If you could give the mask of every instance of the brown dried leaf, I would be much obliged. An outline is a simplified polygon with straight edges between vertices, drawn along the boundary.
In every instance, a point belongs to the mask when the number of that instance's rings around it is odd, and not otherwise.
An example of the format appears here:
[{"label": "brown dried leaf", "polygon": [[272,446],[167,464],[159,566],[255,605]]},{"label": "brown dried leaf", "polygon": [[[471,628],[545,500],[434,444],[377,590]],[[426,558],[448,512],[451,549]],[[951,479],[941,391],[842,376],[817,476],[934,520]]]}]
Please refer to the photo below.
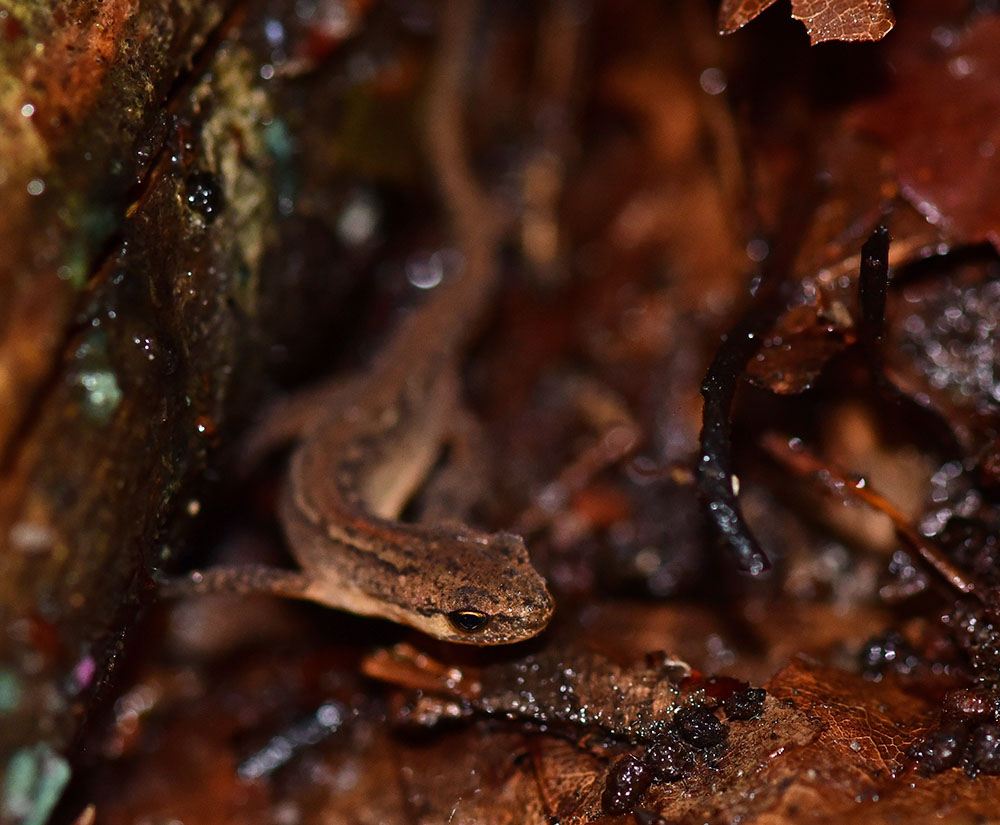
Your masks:
[{"label": "brown dried leaf", "polygon": [[[792,750],[785,759],[775,763],[775,772],[761,779],[770,787],[781,787],[779,804],[767,811],[766,820],[771,823],[788,822],[839,823],[845,821],[885,824],[907,821],[925,821],[932,810],[943,821],[991,821],[1000,779],[982,776],[973,781],[956,769],[934,777],[922,777],[907,768],[906,748],[918,737],[933,714],[932,704],[900,690],[888,682],[871,683],[847,672],[816,666],[799,659],[773,677],[766,689],[777,698],[785,698],[824,727],[819,736],[806,747]],[[740,801],[733,800],[726,813],[733,816]]]},{"label": "brown dried leaf", "polygon": [[894,16],[886,0],[792,0],[792,17],[805,25],[812,45],[831,40],[854,41],[876,41],[884,37],[894,26]]},{"label": "brown dried leaf", "polygon": [[364,674],[393,683],[419,688],[423,692],[411,716],[425,723],[458,715],[449,708],[458,699],[469,711],[509,720],[524,719],[545,729],[582,736],[598,733],[622,740],[651,739],[664,730],[682,703],[681,681],[691,673],[686,663],[661,654],[647,657],[646,662],[623,667],[603,655],[578,644],[565,643],[522,658],[495,663],[482,668],[456,668],[437,662],[406,644],[377,652],[364,661]]},{"label": "brown dried leaf", "polygon": [[932,710],[930,703],[902,691],[888,682],[873,683],[845,671],[818,666],[800,658],[777,673],[767,685],[768,692],[777,698],[786,698],[823,724],[825,729],[817,743],[823,746],[807,757],[819,773],[828,761],[825,785],[834,776],[844,785],[830,790],[843,792],[845,798],[853,799],[863,785],[885,783],[906,765],[905,750],[928,721],[928,715]]},{"label": "brown dried leaf", "polygon": [[[805,25],[812,45],[831,40],[854,41],[869,41],[880,40],[892,29],[895,21],[887,0],[791,0],[792,17]],[[721,33],[730,33],[739,29],[773,4],[774,0],[724,0],[719,12],[718,25]]]},{"label": "brown dried leaf", "polygon": [[773,4],[776,0],[724,0],[719,9],[718,24],[720,33],[731,33],[741,28]]},{"label": "brown dried leaf", "polygon": [[764,341],[756,356],[748,363],[747,376],[752,382],[780,394],[794,394],[808,390],[831,358],[853,343],[855,336],[852,328],[838,325],[825,317],[820,308],[806,305],[792,308],[784,314]]}]

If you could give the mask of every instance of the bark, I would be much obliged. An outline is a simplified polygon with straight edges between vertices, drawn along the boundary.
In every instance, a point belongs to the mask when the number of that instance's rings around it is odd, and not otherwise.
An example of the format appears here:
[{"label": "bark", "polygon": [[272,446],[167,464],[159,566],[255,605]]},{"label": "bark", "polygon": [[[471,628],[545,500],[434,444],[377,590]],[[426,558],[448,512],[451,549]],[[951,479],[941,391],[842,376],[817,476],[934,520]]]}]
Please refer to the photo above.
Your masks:
[{"label": "bark", "polygon": [[110,678],[123,647],[124,634],[151,593],[151,569],[166,559],[197,509],[197,485],[259,354],[255,336],[261,266],[273,216],[272,159],[266,148],[273,103],[258,82],[256,61],[244,47],[215,48],[215,40],[237,21],[228,2],[38,2],[7,5],[0,23],[4,41],[0,59],[0,178],[5,217],[0,227],[0,596],[0,679],[3,683],[3,722],[0,726],[0,773],[31,763],[39,783],[58,782],[59,766],[100,686]]}]

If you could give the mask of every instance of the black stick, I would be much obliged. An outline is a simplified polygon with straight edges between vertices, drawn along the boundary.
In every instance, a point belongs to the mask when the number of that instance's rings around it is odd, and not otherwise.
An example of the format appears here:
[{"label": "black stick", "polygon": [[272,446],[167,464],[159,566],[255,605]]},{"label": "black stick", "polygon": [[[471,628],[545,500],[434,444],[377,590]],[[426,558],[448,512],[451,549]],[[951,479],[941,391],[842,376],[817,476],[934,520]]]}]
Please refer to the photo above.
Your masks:
[{"label": "black stick", "polygon": [[733,486],[731,428],[730,417],[736,390],[748,362],[758,350],[761,338],[770,328],[775,316],[768,305],[756,305],[747,312],[736,326],[725,336],[701,385],[703,400],[703,423],[700,440],[701,453],[696,472],[699,487],[705,499],[709,518],[723,541],[735,555],[739,569],[752,575],[758,575],[770,568],[770,562],[743,518]]},{"label": "black stick", "polygon": [[859,280],[859,300],[861,312],[861,325],[860,332],[866,346],[874,355],[875,347],[881,342],[884,335],[887,294],[889,275],[889,252],[890,238],[888,228],[879,225],[862,247]]}]

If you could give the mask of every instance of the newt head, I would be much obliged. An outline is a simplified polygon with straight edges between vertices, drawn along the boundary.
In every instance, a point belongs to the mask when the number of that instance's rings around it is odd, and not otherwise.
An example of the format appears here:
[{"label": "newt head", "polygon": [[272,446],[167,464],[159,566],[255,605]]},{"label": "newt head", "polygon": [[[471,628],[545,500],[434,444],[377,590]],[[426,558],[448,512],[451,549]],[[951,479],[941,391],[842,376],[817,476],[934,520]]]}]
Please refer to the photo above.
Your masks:
[{"label": "newt head", "polygon": [[543,578],[532,565],[522,537],[507,533],[488,534],[460,525],[426,527],[407,524],[406,531],[421,532],[420,542],[405,542],[410,547],[421,547],[417,554],[400,547],[400,555],[407,555],[411,564],[400,565],[399,575],[382,581],[377,593],[368,594],[381,605],[370,613],[408,625],[441,640],[474,645],[496,645],[514,643],[534,637],[546,627],[553,615],[554,603]]},{"label": "newt head", "polygon": [[486,543],[474,538],[472,544],[483,549],[474,566],[467,566],[458,575],[452,574],[450,587],[443,591],[443,614],[448,624],[447,634],[439,630],[432,635],[454,642],[488,645],[511,643],[528,639],[538,634],[548,625],[554,610],[554,603],[544,580],[532,565],[522,538],[513,533],[486,534]]}]

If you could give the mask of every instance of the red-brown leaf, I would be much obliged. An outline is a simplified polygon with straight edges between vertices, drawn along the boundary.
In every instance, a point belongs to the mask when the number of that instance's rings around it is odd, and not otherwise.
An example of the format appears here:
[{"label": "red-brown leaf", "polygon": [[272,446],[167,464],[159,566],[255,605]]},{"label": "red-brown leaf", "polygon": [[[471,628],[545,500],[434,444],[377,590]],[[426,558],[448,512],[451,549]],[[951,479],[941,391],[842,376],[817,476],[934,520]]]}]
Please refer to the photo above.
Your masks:
[{"label": "red-brown leaf", "polygon": [[905,197],[935,225],[961,244],[988,241],[1000,250],[1000,202],[994,182],[1000,173],[1000,93],[997,77],[1000,73],[1000,19],[983,17],[963,36],[947,48],[931,47],[929,57],[903,71],[889,93],[861,109],[856,121],[861,128],[879,136],[894,151],[899,186]]}]

